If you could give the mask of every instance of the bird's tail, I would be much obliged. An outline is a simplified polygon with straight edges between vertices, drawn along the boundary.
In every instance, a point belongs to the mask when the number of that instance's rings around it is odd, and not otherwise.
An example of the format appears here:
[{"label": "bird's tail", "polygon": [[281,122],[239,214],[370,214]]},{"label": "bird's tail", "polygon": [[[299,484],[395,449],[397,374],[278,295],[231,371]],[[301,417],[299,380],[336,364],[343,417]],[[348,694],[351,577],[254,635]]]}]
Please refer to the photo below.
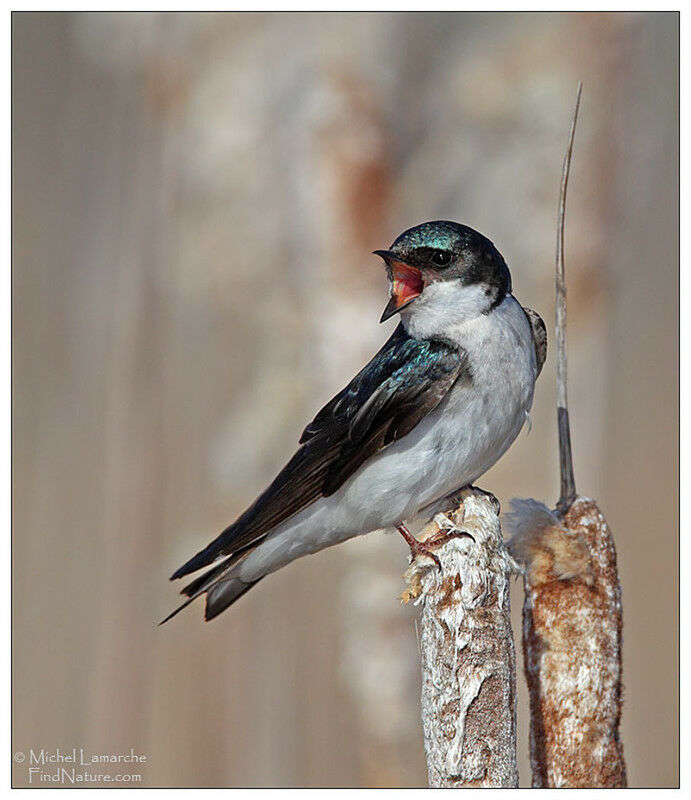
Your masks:
[{"label": "bird's tail", "polygon": [[180,592],[188,598],[162,621],[161,625],[168,621],[202,594],[206,594],[205,620],[211,620],[231,605],[257,583],[261,578],[248,582],[241,580],[237,574],[237,565],[253,548],[247,548],[239,552],[231,555],[184,587]]},{"label": "bird's tail", "polygon": [[[209,565],[215,561],[222,555],[230,553],[230,546],[243,521],[242,517],[222,531],[220,535],[183,565],[171,576],[171,580],[176,580]],[[240,556],[254,548],[254,543],[241,548],[235,549],[231,557]]]}]

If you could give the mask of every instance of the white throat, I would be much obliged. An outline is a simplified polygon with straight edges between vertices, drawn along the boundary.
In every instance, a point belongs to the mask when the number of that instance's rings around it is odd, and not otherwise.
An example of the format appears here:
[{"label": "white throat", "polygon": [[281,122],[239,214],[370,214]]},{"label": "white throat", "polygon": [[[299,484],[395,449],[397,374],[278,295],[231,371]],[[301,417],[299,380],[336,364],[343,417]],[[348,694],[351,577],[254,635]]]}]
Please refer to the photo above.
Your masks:
[{"label": "white throat", "polygon": [[490,309],[495,297],[484,284],[463,285],[459,279],[435,282],[426,286],[422,294],[400,313],[402,323],[408,334],[417,339],[425,339],[444,334],[450,330],[479,317]]}]

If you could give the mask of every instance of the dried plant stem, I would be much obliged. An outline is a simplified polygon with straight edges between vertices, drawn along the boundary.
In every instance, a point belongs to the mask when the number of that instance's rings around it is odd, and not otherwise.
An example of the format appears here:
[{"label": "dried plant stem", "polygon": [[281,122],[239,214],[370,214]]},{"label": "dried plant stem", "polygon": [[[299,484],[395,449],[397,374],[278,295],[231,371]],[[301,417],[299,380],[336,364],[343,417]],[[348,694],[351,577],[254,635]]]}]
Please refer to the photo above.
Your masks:
[{"label": "dried plant stem", "polygon": [[420,644],[422,668],[422,712],[424,739],[431,787],[517,787],[515,691],[515,655],[510,618],[508,578],[513,564],[504,548],[498,514],[498,503],[494,497],[471,487],[454,497],[446,514],[438,514],[422,533],[421,540],[447,530],[471,534],[460,538],[450,537],[435,553],[442,563],[439,571],[425,556],[417,556],[408,571],[409,588],[404,599],[419,596],[422,608],[420,618]]},{"label": "dried plant stem", "polygon": [[564,229],[566,198],[574,138],[583,84],[579,83],[568,143],[563,165],[559,204],[556,255],[556,329],[557,351],[557,410],[560,465],[561,492],[557,507],[562,514],[576,497],[576,490],[572,459],[567,392],[566,314],[566,290],[564,256]]}]

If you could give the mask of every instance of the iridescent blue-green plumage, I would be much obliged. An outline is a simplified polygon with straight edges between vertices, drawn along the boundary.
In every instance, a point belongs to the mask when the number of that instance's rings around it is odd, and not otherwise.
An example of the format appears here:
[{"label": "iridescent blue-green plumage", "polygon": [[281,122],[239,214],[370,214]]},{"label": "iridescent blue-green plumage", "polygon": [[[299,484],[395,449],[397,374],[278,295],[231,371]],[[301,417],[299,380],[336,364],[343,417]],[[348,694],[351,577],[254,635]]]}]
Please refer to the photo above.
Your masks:
[{"label": "iridescent blue-green plumage", "polygon": [[447,280],[458,277],[464,285],[481,283],[493,292],[498,300],[511,292],[511,278],[509,269],[503,257],[492,241],[470,227],[452,221],[438,220],[421,224],[405,231],[392,244],[390,251],[406,263],[421,269],[439,270],[433,259],[434,254],[440,251],[450,254],[449,265],[441,270],[440,276]]},{"label": "iridescent blue-green plumage", "polygon": [[468,227],[455,222],[443,220],[437,220],[418,225],[405,231],[397,237],[392,246],[391,250],[411,251],[421,247],[427,247],[444,250],[456,251],[460,249],[470,237],[482,236]]},{"label": "iridescent blue-green plumage", "polygon": [[[351,426],[354,419],[376,392],[378,398],[391,396],[396,392],[408,392],[443,379],[457,370],[461,355],[458,350],[441,341],[415,339],[409,336],[403,326],[399,325],[384,346],[350,383],[325,406],[305,429],[300,440],[301,443],[307,441],[318,433],[322,433],[336,421],[346,422]],[[358,440],[356,433],[351,432],[351,440]]]}]

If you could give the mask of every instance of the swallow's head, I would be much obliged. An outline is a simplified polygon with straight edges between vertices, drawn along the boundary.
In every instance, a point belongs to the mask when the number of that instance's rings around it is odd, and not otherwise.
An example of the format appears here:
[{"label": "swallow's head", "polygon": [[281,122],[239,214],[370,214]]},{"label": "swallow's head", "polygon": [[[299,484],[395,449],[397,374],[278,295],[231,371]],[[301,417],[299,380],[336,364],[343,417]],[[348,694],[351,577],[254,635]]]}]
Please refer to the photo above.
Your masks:
[{"label": "swallow's head", "polygon": [[390,282],[391,298],[382,316],[381,322],[405,309],[410,313],[442,313],[456,317],[467,317],[490,311],[511,291],[511,278],[509,270],[502,256],[490,240],[471,228],[451,221],[432,221],[408,229],[397,238],[388,250],[373,251],[385,260]]}]

